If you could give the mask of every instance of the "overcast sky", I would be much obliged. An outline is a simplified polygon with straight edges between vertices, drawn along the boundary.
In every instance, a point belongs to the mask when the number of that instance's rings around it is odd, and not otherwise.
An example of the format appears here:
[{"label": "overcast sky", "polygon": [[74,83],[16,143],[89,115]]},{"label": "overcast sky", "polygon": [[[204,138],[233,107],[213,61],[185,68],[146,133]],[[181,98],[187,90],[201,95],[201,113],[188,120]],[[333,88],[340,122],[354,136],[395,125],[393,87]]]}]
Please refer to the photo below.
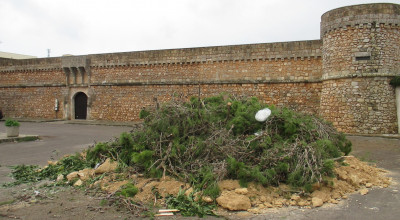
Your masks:
[{"label": "overcast sky", "polygon": [[194,47],[277,42],[319,39],[320,19],[323,13],[332,9],[344,6],[367,3],[383,2],[400,3],[398,0],[379,1],[375,0],[248,0],[0,0],[0,51],[24,54],[42,57],[47,57],[47,49],[51,50],[50,56],[61,56],[65,54],[81,55],[88,54],[135,51]]}]

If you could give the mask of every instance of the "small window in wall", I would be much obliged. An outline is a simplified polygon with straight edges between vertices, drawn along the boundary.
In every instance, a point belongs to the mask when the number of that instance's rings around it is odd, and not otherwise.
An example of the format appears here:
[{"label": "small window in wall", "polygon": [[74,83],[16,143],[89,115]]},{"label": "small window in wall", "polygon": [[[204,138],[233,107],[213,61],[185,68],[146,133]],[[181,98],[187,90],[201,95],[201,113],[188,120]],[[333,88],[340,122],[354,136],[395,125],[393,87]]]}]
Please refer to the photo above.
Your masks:
[{"label": "small window in wall", "polygon": [[358,61],[366,61],[371,60],[371,53],[369,52],[356,52],[355,55],[355,60]]},{"label": "small window in wall", "polygon": [[356,61],[360,61],[369,60],[372,58],[369,56],[358,56],[357,58],[356,56]]}]

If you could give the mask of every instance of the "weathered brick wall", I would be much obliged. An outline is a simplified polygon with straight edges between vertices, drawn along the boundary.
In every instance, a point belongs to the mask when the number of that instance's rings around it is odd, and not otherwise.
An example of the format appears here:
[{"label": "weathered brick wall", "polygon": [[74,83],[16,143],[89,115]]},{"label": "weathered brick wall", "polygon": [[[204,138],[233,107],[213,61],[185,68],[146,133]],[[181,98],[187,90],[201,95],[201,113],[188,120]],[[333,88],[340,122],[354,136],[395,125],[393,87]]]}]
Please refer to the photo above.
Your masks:
[{"label": "weathered brick wall", "polygon": [[150,85],[128,86],[95,86],[91,87],[93,96],[91,107],[91,117],[98,120],[125,121],[133,121],[138,120],[140,110],[144,107],[156,107],[156,100],[160,103],[166,102],[176,95],[185,101],[192,96],[197,96],[200,90],[201,96],[208,96],[217,95],[226,92],[240,96],[255,96],[267,104],[272,104],[281,107],[287,107],[297,111],[304,112],[310,114],[318,114],[320,101],[321,83],[261,83],[245,84],[223,84],[189,85]]},{"label": "weathered brick wall", "polygon": [[219,82],[232,83],[257,82],[292,82],[319,81],[321,77],[322,71],[321,58],[292,59],[267,60],[251,61],[225,61],[204,63],[174,64],[164,64],[136,66],[93,67],[91,70],[91,85],[100,85],[117,83],[146,84],[191,84],[200,82],[207,83]]},{"label": "weathered brick wall", "polygon": [[[65,88],[59,87],[16,87],[4,88],[0,87],[0,108],[6,117],[19,118],[23,118],[44,119],[42,118],[52,119],[56,118],[54,107],[56,98],[60,101],[60,105],[62,105],[62,101],[64,97]],[[65,109],[61,108],[57,114],[58,119],[62,118]]]},{"label": "weathered brick wall", "polygon": [[396,106],[394,97],[395,95],[393,87],[389,83],[389,77],[371,77],[369,78],[342,79],[334,80],[328,80],[323,82],[321,97],[325,97],[321,101],[321,116],[327,120],[333,122],[333,125],[343,132],[359,134],[386,134],[397,133],[397,127]]},{"label": "weathered brick wall", "polygon": [[56,70],[46,70],[24,71],[19,70],[15,71],[0,72],[0,81],[2,86],[10,86],[8,87],[16,86],[20,86],[24,87],[29,86],[40,86],[47,85],[52,86],[56,85],[60,86],[65,85],[65,76],[61,69]]}]

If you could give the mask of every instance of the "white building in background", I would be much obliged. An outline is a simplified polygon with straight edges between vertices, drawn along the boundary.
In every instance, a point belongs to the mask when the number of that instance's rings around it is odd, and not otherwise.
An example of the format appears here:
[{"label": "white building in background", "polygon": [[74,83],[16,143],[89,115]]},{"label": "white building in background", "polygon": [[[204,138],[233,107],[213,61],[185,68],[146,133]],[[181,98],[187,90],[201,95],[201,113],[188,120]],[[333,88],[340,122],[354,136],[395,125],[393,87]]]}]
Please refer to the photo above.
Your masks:
[{"label": "white building in background", "polygon": [[0,51],[0,58],[17,59],[27,59],[38,58],[35,56],[25,55],[13,53],[3,52]]}]

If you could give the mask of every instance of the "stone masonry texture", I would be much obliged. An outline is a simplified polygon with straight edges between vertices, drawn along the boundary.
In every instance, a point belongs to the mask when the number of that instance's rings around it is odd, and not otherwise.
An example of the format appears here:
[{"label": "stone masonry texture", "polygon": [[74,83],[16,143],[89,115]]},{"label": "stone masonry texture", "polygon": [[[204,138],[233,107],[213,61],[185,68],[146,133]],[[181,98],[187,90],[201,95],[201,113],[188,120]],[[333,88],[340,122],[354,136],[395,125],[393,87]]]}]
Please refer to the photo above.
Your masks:
[{"label": "stone masonry texture", "polygon": [[[388,84],[392,77],[400,75],[400,4],[368,4],[344,7],[332,10],[321,16],[321,40],[209,47],[131,52],[18,60],[0,58],[0,108],[7,117],[22,118],[47,119],[60,118],[74,121],[75,111],[75,95],[80,92],[87,94],[87,120],[125,121],[139,121],[139,111],[146,107],[154,107],[159,103],[178,98],[184,100],[199,94],[203,97],[224,93],[228,93],[238,96],[255,96],[265,103],[288,108],[309,114],[318,115],[333,123],[341,132],[361,134],[390,134],[397,133],[397,122],[395,98],[395,89]],[[58,112],[55,111],[55,102],[59,103]]]}]

